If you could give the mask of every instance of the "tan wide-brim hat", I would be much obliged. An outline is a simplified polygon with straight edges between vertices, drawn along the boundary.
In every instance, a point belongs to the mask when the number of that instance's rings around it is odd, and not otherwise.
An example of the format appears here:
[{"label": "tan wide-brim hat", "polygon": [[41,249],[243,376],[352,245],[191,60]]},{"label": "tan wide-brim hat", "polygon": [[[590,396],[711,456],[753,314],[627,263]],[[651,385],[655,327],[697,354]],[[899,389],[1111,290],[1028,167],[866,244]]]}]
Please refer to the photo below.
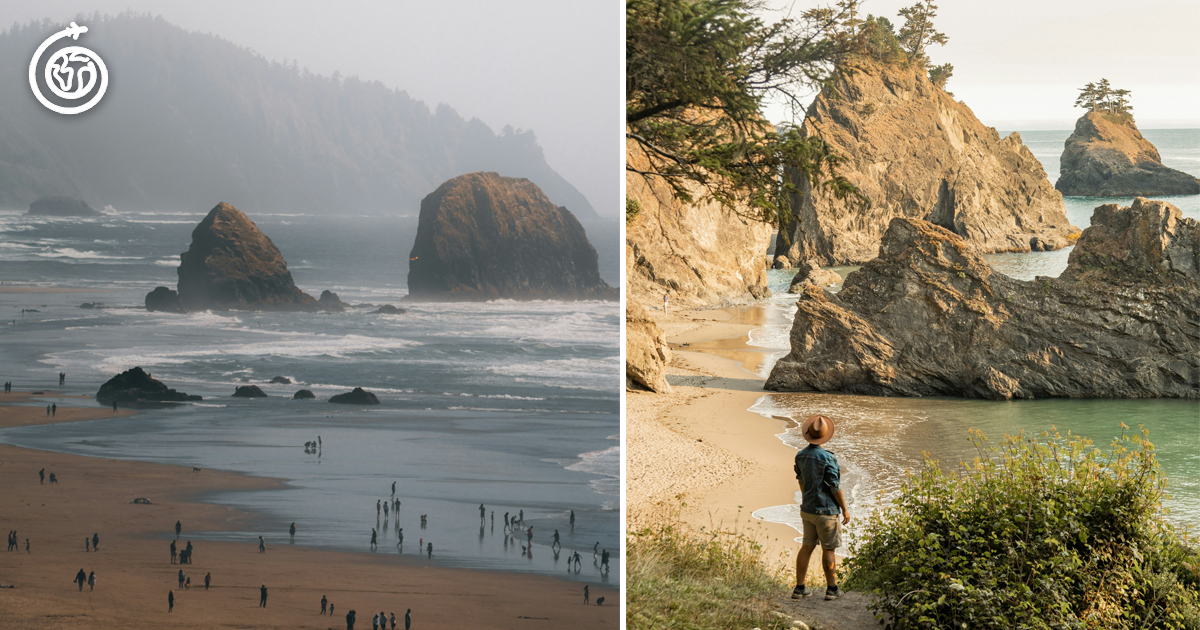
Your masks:
[{"label": "tan wide-brim hat", "polygon": [[802,424],[801,429],[801,434],[804,439],[811,444],[818,445],[823,444],[833,437],[835,426],[832,419],[823,415],[816,415],[808,417]]}]

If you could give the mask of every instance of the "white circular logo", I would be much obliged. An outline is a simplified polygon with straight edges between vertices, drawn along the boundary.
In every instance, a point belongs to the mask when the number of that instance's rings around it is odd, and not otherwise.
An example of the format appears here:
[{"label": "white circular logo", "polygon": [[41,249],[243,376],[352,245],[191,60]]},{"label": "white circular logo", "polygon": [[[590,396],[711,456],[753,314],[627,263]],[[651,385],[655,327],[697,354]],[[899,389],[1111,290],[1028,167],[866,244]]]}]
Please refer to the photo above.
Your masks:
[{"label": "white circular logo", "polygon": [[37,49],[29,67],[29,82],[35,96],[47,109],[62,114],[77,114],[88,110],[100,101],[108,88],[108,71],[103,61],[94,51],[78,46],[69,46],[56,51],[46,62],[43,73],[45,84],[54,95],[65,100],[78,100],[88,95],[99,81],[99,88],[90,99],[80,105],[65,107],[52,102],[42,93],[38,82],[37,69],[40,61],[47,48],[60,39],[67,37],[78,40],[80,34],[88,32],[88,28],[71,22],[69,27],[47,38]]}]

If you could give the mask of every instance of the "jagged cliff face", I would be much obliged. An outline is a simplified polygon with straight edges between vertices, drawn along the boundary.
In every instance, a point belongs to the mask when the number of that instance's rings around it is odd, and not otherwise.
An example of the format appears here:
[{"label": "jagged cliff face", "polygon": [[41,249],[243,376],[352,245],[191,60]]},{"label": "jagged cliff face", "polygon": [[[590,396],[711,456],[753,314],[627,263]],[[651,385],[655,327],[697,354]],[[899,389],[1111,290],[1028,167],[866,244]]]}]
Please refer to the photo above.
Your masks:
[{"label": "jagged cliff face", "polygon": [[526,179],[506,178],[494,173],[472,173],[450,179],[422,201],[417,233],[410,255],[408,300],[481,301],[499,299],[592,299],[617,300],[617,292],[600,278],[596,251],[588,241],[584,229],[567,208],[555,206],[535,184]]},{"label": "jagged cliff face", "polygon": [[[691,307],[749,300],[767,295],[766,280],[767,254],[772,228],[766,224],[741,218],[734,212],[715,203],[700,200],[702,194],[698,187],[693,191],[694,203],[683,203],[675,197],[670,186],[661,179],[626,171],[627,196],[640,204],[640,213],[626,224],[627,288],[628,298],[647,305],[662,305],[664,293],[669,296],[671,304]],[[627,145],[626,159],[635,169],[646,170],[649,163],[644,152],[631,141]]]},{"label": "jagged cliff face", "polygon": [[1200,225],[1166,202],[1138,199],[1127,209],[1112,204],[1097,208],[1061,277],[1019,281],[992,271],[976,249],[954,233],[919,219],[895,218],[883,239],[879,256],[849,276],[837,296],[810,285],[800,297],[791,334],[791,352],[774,366],[765,388],[786,391],[836,391],[872,395],[950,395],[995,399],[1061,397],[1200,397]]},{"label": "jagged cliff face", "polygon": [[777,252],[794,261],[815,258],[824,265],[862,263],[877,256],[881,237],[893,218],[904,217],[928,221],[951,230],[982,252],[1015,252],[1052,250],[1067,246],[1078,231],[1067,220],[1061,195],[1053,189],[1043,169],[1015,132],[1002,140],[994,129],[983,125],[967,107],[930,82],[922,69],[869,64],[838,78],[818,96],[807,112],[804,131],[822,136],[847,161],[839,170],[870,199],[866,208],[805,186],[792,202],[798,221],[784,229]]},{"label": "jagged cliff face", "polygon": [[1186,173],[1164,166],[1156,148],[1140,134],[1132,117],[1123,117],[1097,112],[1088,112],[1077,121],[1074,132],[1066,141],[1060,164],[1060,176],[1054,187],[1064,195],[1101,197],[1200,194],[1200,180]]},{"label": "jagged cliff face", "polygon": [[671,353],[664,333],[642,307],[635,300],[627,300],[625,324],[626,340],[626,387],[632,389],[644,389],[659,393],[669,392],[671,389],[665,375],[665,367],[671,362]]},{"label": "jagged cliff face", "polygon": [[229,204],[222,202],[212,209],[194,230],[190,247],[181,256],[181,263],[178,269],[178,296],[186,310],[227,309],[256,310],[296,310],[315,311],[319,307],[316,300],[297,288],[280,251],[266,235],[244,214]]}]

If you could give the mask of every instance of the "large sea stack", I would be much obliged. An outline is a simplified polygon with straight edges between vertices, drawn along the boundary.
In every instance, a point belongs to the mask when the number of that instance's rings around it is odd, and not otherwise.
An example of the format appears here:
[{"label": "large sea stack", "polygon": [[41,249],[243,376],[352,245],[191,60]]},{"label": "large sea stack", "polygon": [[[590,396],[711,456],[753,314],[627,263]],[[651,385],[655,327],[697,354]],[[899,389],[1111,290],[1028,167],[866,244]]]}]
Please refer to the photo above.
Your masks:
[{"label": "large sea stack", "polygon": [[502,177],[495,173],[471,173],[450,179],[422,200],[416,239],[410,254],[407,299],[430,301],[482,301],[498,299],[532,300],[537,299],[579,300],[584,299],[617,300],[617,292],[600,278],[596,253],[578,220],[566,208],[556,206],[530,180]]},{"label": "large sea stack", "polygon": [[1055,186],[1063,195],[1101,197],[1176,195],[1200,194],[1200,180],[1189,174],[1164,166],[1156,147],[1143,137],[1130,115],[1098,112],[1089,112],[1078,120],[1073,133],[1066,141],[1060,164],[1060,176]]},{"label": "large sea stack", "polygon": [[822,265],[857,264],[876,257],[883,233],[894,217],[928,220],[958,235],[981,252],[1020,252],[1050,250],[1067,246],[1079,230],[1068,223],[1061,195],[1052,188],[1044,170],[1015,132],[1002,139],[995,129],[983,125],[968,107],[928,80],[924,67],[863,61],[858,68],[841,72],[818,96],[808,110],[802,131],[822,137],[834,152],[847,159],[838,171],[858,187],[868,200],[839,200],[824,190],[802,185],[793,203],[797,219],[781,231],[777,251],[792,261],[815,259]]},{"label": "large sea stack", "polygon": [[181,302],[186,310],[229,309],[252,310],[293,310],[318,311],[318,301],[297,288],[280,251],[245,214],[223,201],[212,209],[194,230],[190,247],[181,256],[181,263],[178,269],[178,291]]},{"label": "large sea stack", "polygon": [[920,219],[894,218],[883,238],[879,256],[848,276],[837,296],[810,285],[800,297],[791,334],[791,352],[774,366],[765,388],[783,391],[828,391],[887,396],[949,395],[993,399],[1063,397],[1165,397],[1200,398],[1200,224],[1168,203],[1137,198],[1130,207],[1099,206],[1069,257],[1068,267],[1060,277],[1020,281],[991,270],[977,249],[958,235]]},{"label": "large sea stack", "polygon": [[163,383],[153,378],[140,367],[135,367],[114,377],[102,385],[95,396],[97,400],[106,405],[115,402],[128,406],[151,406],[164,403],[174,403],[201,400],[201,396],[187,394],[168,387]]},{"label": "large sea stack", "polygon": [[92,209],[87,203],[80,199],[67,196],[47,196],[38,199],[31,203],[27,215],[32,216],[73,217],[93,217],[104,216],[103,214]]}]

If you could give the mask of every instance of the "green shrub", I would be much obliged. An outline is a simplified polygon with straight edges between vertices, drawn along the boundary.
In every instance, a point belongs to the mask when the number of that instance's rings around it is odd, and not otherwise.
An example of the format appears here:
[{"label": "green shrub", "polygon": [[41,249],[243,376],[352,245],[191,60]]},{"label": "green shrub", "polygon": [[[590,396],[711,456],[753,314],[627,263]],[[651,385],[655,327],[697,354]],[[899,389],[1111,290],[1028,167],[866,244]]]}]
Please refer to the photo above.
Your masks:
[{"label": "green shrub", "polygon": [[776,599],[787,592],[786,578],[781,574],[771,574],[764,562],[764,548],[757,540],[739,531],[692,531],[678,522],[677,511],[673,517],[629,533],[626,548],[627,628],[634,630],[670,628],[725,630],[731,628],[778,630],[791,627],[790,619],[773,613]]},{"label": "green shrub", "polygon": [[642,210],[640,203],[637,199],[626,196],[626,222],[628,223],[634,220]]},{"label": "green shrub", "polygon": [[980,457],[952,473],[927,459],[924,469],[908,478],[897,499],[871,514],[851,546],[848,587],[872,592],[872,609],[890,618],[890,628],[1001,628],[1036,629],[1101,628],[1200,628],[1200,556],[1183,533],[1166,522],[1161,504],[1167,483],[1144,430],[1141,435],[1121,435],[1106,453],[1079,437],[1045,432],[1040,438],[1006,437],[997,448],[985,448],[986,437],[971,432]]}]

